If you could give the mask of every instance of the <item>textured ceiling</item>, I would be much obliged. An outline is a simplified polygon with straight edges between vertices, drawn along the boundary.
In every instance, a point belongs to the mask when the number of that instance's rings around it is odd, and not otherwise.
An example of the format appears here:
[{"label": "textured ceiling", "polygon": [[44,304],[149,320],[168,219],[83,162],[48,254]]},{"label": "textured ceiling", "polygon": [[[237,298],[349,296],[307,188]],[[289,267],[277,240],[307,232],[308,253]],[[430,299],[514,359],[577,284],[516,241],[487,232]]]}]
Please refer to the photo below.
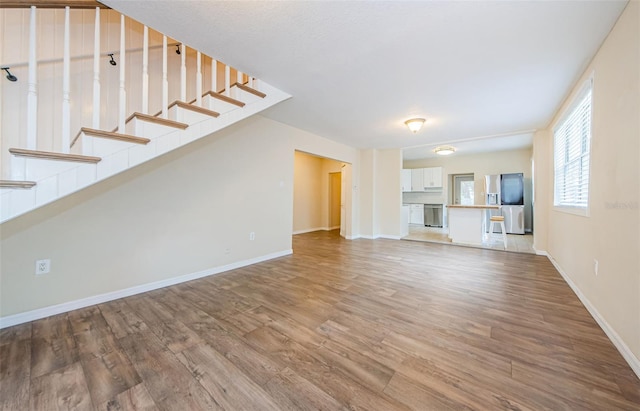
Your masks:
[{"label": "textured ceiling", "polygon": [[[571,87],[585,68],[625,7],[626,1],[344,1],[199,1],[105,0],[106,4],[184,43],[292,94],[293,98],[265,112],[267,117],[358,148],[432,147],[440,143],[498,136],[484,139],[484,147],[504,148],[508,134],[530,145],[532,130],[546,126]],[[402,121],[414,116],[423,116],[429,120],[418,134],[409,133]]]}]

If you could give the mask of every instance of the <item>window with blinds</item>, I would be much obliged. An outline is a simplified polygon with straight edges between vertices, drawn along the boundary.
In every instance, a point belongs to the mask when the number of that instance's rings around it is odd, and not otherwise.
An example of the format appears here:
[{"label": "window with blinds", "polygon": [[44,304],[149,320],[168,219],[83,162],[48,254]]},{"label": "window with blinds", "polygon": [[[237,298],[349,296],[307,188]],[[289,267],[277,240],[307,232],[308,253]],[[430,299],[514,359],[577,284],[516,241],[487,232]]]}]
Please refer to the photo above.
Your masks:
[{"label": "window with blinds", "polygon": [[585,214],[588,207],[589,189],[591,130],[592,94],[592,83],[590,79],[577,96],[567,114],[554,128],[554,206],[572,208],[577,211],[583,210]]}]

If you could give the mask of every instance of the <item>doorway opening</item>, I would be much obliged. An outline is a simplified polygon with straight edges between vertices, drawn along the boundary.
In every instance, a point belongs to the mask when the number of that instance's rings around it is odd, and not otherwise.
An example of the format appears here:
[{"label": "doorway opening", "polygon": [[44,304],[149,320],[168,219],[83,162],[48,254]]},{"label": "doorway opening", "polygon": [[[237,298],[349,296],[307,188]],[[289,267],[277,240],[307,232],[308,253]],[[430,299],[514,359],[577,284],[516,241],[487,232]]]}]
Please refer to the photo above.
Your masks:
[{"label": "doorway opening", "polygon": [[298,151],[295,151],[294,160],[293,220],[293,235],[316,231],[328,231],[340,229],[339,235],[346,238],[351,237],[350,212],[351,203],[350,192],[345,188],[350,187],[351,171],[351,164]]}]

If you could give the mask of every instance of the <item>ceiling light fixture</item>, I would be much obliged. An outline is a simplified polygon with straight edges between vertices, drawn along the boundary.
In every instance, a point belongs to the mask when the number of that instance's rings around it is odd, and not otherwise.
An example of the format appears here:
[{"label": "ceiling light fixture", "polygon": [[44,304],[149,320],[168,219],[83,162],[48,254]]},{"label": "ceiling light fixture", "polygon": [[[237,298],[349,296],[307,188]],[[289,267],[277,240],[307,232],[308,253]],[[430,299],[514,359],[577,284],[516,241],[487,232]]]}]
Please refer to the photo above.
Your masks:
[{"label": "ceiling light fixture", "polygon": [[457,150],[453,147],[449,146],[439,146],[433,150],[436,154],[441,155],[448,155],[452,154]]},{"label": "ceiling light fixture", "polygon": [[407,120],[403,123],[405,123],[409,129],[409,130],[415,133],[421,129],[423,125],[426,120],[423,118],[414,118]]}]

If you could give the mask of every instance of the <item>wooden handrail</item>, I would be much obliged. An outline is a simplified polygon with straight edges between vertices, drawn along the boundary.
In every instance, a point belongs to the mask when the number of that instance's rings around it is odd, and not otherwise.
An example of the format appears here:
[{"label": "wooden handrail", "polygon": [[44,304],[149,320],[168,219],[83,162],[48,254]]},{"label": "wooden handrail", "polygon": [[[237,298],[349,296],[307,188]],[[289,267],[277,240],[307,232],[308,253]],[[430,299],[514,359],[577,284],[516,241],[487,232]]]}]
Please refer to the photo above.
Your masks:
[{"label": "wooden handrail", "polygon": [[35,5],[38,8],[64,8],[68,6],[75,9],[94,9],[97,7],[105,9],[109,9],[111,8],[97,1],[87,0],[10,0],[0,0],[0,8],[28,8]]},{"label": "wooden handrail", "polygon": [[[58,58],[40,59],[38,61],[38,65],[41,65],[54,63],[58,63],[63,61],[62,57]],[[94,55],[92,54],[84,54],[80,55],[75,55],[70,57],[71,61],[85,60],[92,59]],[[8,64],[13,68],[20,67],[27,67],[29,62],[12,62]],[[126,49],[126,54],[139,53],[144,50],[140,47],[134,48]],[[149,46],[149,50],[161,49],[163,45],[153,45]],[[110,53],[107,51],[100,53],[100,57],[108,57]],[[168,43],[168,47],[178,45],[182,43],[176,42]]]}]

